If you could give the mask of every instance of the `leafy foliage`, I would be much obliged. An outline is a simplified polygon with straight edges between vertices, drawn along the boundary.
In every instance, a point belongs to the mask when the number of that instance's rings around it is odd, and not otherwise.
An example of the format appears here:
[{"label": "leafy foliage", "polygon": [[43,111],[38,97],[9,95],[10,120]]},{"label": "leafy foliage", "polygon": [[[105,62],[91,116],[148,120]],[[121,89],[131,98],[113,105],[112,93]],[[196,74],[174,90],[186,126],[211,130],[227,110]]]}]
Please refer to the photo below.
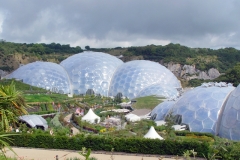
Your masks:
[{"label": "leafy foliage", "polygon": [[13,137],[13,141],[15,146],[24,147],[30,147],[60,149],[64,149],[81,150],[82,147],[91,148],[91,150],[98,150],[111,151],[113,147],[115,152],[119,152],[136,153],[149,154],[172,155],[182,155],[183,151],[195,149],[193,150],[198,153],[199,156],[206,155],[209,149],[209,144],[204,142],[200,142],[192,140],[193,141],[185,141],[165,140],[163,141],[154,139],[136,138],[120,138],[116,137],[114,138],[102,136],[97,136],[87,135],[89,136],[81,135],[77,135],[73,137],[61,136],[54,136],[42,134],[35,135],[33,134],[23,134],[18,136]]},{"label": "leafy foliage", "polygon": [[237,63],[235,66],[227,71],[226,74],[222,75],[215,80],[218,81],[222,81],[230,83],[233,83],[234,86],[238,86],[240,83],[240,63]]},{"label": "leafy foliage", "polygon": [[141,108],[147,109],[145,108],[151,109],[155,108],[158,104],[162,102],[163,101],[159,99],[161,98],[154,96],[148,96],[144,97],[140,97],[135,99],[136,101],[136,103],[135,103],[131,106],[135,109],[143,109]]},{"label": "leafy foliage", "polygon": [[16,90],[15,85],[13,82],[9,85],[4,86],[0,86],[0,125],[1,131],[7,131],[10,126],[11,125],[15,124],[17,121],[18,116],[20,116],[24,114],[27,114],[27,110],[26,110],[28,106],[25,102],[25,100],[23,97],[21,92]]}]

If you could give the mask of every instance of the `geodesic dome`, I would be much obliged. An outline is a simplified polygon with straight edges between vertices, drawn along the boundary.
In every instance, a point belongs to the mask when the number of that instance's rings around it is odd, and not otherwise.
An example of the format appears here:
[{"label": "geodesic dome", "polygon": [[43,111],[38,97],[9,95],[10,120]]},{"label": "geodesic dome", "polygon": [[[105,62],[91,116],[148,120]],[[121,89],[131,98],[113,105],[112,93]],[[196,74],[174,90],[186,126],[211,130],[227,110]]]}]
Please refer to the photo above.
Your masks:
[{"label": "geodesic dome", "polygon": [[136,97],[139,93],[140,91],[149,86],[154,84],[158,84],[162,86],[168,86],[174,88],[181,88],[181,84],[180,83],[173,73],[165,67],[155,62],[143,60],[134,60],[136,61],[132,61],[125,63],[118,68],[114,74],[110,85],[109,91],[109,95],[112,96],[118,95],[116,94],[120,92],[124,95],[123,96],[127,97],[131,99]]},{"label": "geodesic dome", "polygon": [[155,121],[157,121],[164,120],[166,115],[172,107],[174,105],[175,101],[165,101],[159,104],[152,110],[151,115],[151,119]]},{"label": "geodesic dome", "polygon": [[172,110],[174,115],[178,115],[180,117],[181,123],[183,123],[189,125],[189,127],[190,131],[201,132],[207,132],[215,134],[216,132],[216,123],[218,119],[221,109],[228,96],[235,87],[226,85],[222,85],[219,83],[210,83],[208,84],[204,84],[189,91],[182,95],[182,96],[174,105]]},{"label": "geodesic dome", "polygon": [[163,86],[160,84],[154,84],[152,85],[151,85],[147,87],[140,91],[136,97],[143,97],[147,96],[154,95],[158,97],[161,97],[169,99],[176,99],[179,95],[179,93],[176,88],[171,87],[167,86]]},{"label": "geodesic dome", "polygon": [[63,67],[57,64],[50,62],[42,62],[38,61],[36,62],[30,63],[26,65],[22,66],[6,77],[9,78],[13,78],[22,80],[25,83],[30,85],[35,86],[56,92],[58,93],[67,94],[71,93],[70,82],[69,78],[67,73]]},{"label": "geodesic dome", "polygon": [[85,51],[85,52],[71,56],[61,62],[60,65],[64,67],[68,73],[69,76],[71,81],[74,94],[86,94],[87,89],[91,89],[93,90],[95,94],[100,94],[106,96],[108,96],[108,91],[110,83],[112,76],[117,68],[119,66],[124,63],[121,60],[113,56],[101,52],[97,52]]},{"label": "geodesic dome", "polygon": [[220,119],[219,124],[219,136],[225,138],[227,138],[233,140],[240,140],[240,85],[238,85],[238,86],[230,95],[227,101],[222,115],[222,119]]}]

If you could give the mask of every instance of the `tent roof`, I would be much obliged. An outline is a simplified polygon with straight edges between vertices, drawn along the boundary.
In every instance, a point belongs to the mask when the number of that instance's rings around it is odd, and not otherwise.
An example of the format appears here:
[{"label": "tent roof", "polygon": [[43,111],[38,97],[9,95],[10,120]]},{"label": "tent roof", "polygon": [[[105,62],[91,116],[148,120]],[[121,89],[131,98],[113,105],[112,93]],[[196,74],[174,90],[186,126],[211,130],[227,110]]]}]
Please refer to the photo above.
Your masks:
[{"label": "tent roof", "polygon": [[24,116],[20,116],[19,119],[24,122],[28,123],[30,126],[34,128],[34,127],[39,126],[43,126],[46,130],[48,127],[48,125],[46,120],[39,115],[22,115]]},{"label": "tent roof", "polygon": [[92,110],[93,109],[89,109],[88,113],[82,117],[82,120],[85,120],[90,122],[93,123],[95,122],[95,119],[98,119],[98,123],[100,121],[100,117],[95,114]]},{"label": "tent roof", "polygon": [[125,114],[125,118],[129,121],[136,122],[134,121],[139,121],[142,119],[140,117],[134,114],[130,113],[126,115]]},{"label": "tent roof", "polygon": [[163,140],[163,139],[156,131],[153,126],[151,126],[147,134],[144,135],[144,138],[157,139]]}]

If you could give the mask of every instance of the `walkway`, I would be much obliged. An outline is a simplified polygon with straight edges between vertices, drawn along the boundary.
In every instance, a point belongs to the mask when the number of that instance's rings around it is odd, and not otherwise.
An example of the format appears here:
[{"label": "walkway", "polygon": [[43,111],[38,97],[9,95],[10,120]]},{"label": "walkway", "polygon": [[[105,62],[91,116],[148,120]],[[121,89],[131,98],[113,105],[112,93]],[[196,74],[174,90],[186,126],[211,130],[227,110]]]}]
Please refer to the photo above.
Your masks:
[{"label": "walkway", "polygon": [[[72,115],[72,113],[68,115],[64,118],[64,121],[70,123],[70,119]],[[74,127],[70,128],[73,130],[73,135],[75,135],[81,132],[76,128]]]},{"label": "walkway", "polygon": [[[62,150],[57,150],[43,149],[17,148],[13,147],[14,152],[16,152],[18,156],[17,158],[19,158],[16,160],[56,160],[56,155],[58,155],[58,160],[65,160],[68,158],[72,158],[76,157],[80,158],[84,158],[78,152],[80,151]],[[113,152],[113,159],[116,160],[159,160],[160,156],[153,155],[129,154]],[[98,153],[92,153],[90,157],[94,157],[98,159],[99,160],[111,160],[111,152],[102,152],[102,154]],[[175,155],[175,157],[173,156],[163,156],[161,157],[162,159],[160,160],[173,160],[177,158]],[[13,152],[12,152],[8,150],[6,154],[8,158],[9,157],[16,157]],[[182,157],[178,157],[178,160],[183,160],[183,158]]]}]

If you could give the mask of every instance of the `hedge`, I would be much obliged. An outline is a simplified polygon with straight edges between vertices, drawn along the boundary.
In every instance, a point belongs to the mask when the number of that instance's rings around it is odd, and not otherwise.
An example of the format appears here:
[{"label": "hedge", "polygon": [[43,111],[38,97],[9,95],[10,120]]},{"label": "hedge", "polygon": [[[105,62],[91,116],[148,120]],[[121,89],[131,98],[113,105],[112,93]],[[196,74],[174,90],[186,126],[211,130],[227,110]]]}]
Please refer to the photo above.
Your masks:
[{"label": "hedge", "polygon": [[178,136],[186,136],[188,134],[192,134],[198,136],[205,136],[209,137],[214,138],[214,135],[210,133],[195,132],[185,131],[175,131],[175,134]]},{"label": "hedge", "polygon": [[77,135],[73,137],[61,136],[54,136],[43,134],[20,134],[17,136],[12,136],[12,146],[25,147],[39,148],[54,149],[60,149],[81,150],[83,147],[90,148],[93,150],[111,151],[112,147],[117,152],[137,153],[148,154],[171,155],[182,155],[186,150],[190,150],[195,149],[193,150],[197,152],[197,156],[201,157],[208,154],[209,150],[209,144],[205,142],[193,141],[195,140],[189,141],[185,141],[163,140],[139,138],[114,138],[102,136],[93,136],[91,135],[87,136],[81,135]]}]

